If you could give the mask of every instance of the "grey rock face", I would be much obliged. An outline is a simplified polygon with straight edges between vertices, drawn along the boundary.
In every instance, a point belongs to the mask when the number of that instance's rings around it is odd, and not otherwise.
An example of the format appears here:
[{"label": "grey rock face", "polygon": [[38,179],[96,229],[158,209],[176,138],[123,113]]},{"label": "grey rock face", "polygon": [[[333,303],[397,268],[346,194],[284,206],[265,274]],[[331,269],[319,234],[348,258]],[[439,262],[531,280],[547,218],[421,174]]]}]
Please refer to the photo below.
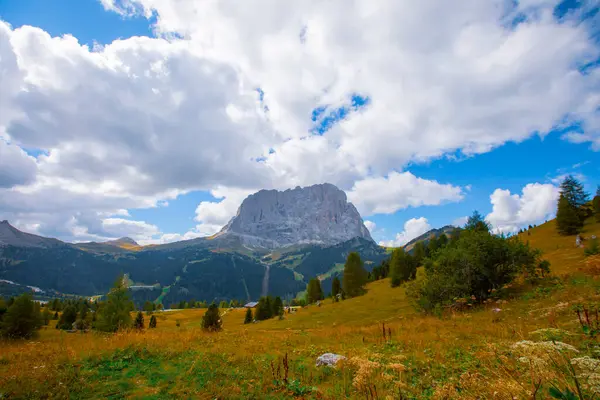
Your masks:
[{"label": "grey rock face", "polygon": [[246,245],[253,247],[277,248],[300,244],[315,244],[332,245],[358,237],[373,241],[370,234],[354,205],[348,202],[345,192],[330,184],[321,184],[303,188],[298,187],[281,192],[274,190],[262,190],[246,198],[239,208],[237,214],[221,231],[217,236],[237,235]]}]

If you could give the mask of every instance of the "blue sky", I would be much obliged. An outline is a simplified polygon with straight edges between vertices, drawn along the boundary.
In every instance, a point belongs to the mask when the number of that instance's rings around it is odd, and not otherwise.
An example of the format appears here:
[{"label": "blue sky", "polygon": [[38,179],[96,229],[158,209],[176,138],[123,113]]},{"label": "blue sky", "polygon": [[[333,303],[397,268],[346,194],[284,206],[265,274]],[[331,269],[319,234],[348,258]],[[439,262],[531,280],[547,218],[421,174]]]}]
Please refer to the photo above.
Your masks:
[{"label": "blue sky", "polygon": [[[593,150],[589,141],[565,140],[563,131],[550,130],[542,136],[530,133],[515,135],[497,144],[493,150],[470,156],[463,155],[459,147],[440,156],[418,162],[413,158],[404,156],[389,162],[388,174],[394,172],[409,172],[420,178],[462,188],[464,199],[460,201],[439,201],[439,205],[402,208],[390,214],[367,215],[363,218],[377,224],[373,234],[376,240],[389,240],[404,229],[404,223],[413,218],[425,217],[431,227],[437,227],[451,223],[458,218],[468,215],[475,209],[486,215],[493,211],[489,196],[497,189],[505,189],[518,196],[527,184],[556,184],[556,178],[565,174],[574,174],[582,179],[590,194],[600,182],[600,154]],[[118,39],[126,39],[136,36],[152,36],[160,10],[155,10],[152,19],[134,15],[125,16],[104,9],[99,0],[20,0],[0,2],[0,19],[10,24],[13,30],[25,25],[41,28],[52,36],[73,35],[81,43],[91,47],[96,43],[107,45]],[[331,140],[337,139],[341,131],[335,131],[342,120],[355,118],[358,114],[371,112],[381,98],[374,95],[377,91],[363,85],[355,90],[347,90],[333,105],[327,100],[315,101],[311,111],[304,111],[305,122],[309,127],[305,133],[306,137],[316,136]],[[168,206],[148,207],[127,207],[129,215],[122,219],[141,222],[158,227],[161,233],[184,233],[194,229],[199,221],[195,220],[197,206],[202,202],[217,202],[222,200],[211,195],[208,184],[201,184],[207,190],[193,190],[176,198],[162,199],[168,201]],[[257,84],[254,90],[260,104],[260,110],[269,118],[274,98],[281,93],[267,89],[271,83],[255,78],[251,82]],[[279,142],[265,143],[268,152],[254,158],[263,163],[269,159],[286,164],[276,158],[289,138]],[[565,10],[572,12],[582,7],[583,2],[569,0],[562,2],[553,9],[557,22],[569,15]],[[24,141],[20,147],[43,163],[52,152],[49,146],[27,146]],[[530,24],[535,13],[524,10],[513,15],[512,25]],[[299,28],[300,43],[305,46],[311,43],[311,28],[309,23]],[[368,179],[368,174],[361,178],[340,176],[337,183],[345,184],[348,191],[352,186],[352,180]],[[18,212],[23,219],[22,226],[47,226],[32,219],[28,220],[25,212]],[[598,11],[594,8],[586,11],[582,19],[593,19]],[[597,63],[588,61],[586,69],[593,70]],[[213,188],[217,188],[222,182],[212,179]],[[182,25],[181,32],[187,34],[184,22],[176,21]],[[389,147],[402,146],[402,142],[390,143]],[[373,127],[372,135],[377,135],[377,128]],[[333,167],[324,167],[325,172]],[[241,186],[239,182],[230,186]],[[372,154],[375,160],[379,154]]]}]

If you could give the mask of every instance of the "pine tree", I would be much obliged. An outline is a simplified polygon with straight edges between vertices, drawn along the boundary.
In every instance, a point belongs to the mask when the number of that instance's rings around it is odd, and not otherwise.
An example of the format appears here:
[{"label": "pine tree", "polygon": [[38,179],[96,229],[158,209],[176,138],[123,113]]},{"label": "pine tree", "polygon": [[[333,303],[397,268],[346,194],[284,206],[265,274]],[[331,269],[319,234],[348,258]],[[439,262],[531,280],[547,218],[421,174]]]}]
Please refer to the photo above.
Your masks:
[{"label": "pine tree", "polygon": [[414,256],[415,262],[418,266],[422,265],[422,261],[426,256],[426,251],[425,246],[423,242],[417,242],[414,247],[413,258]]},{"label": "pine tree", "polygon": [[143,309],[147,314],[148,315],[152,314],[152,313],[155,309],[155,304],[149,301],[146,301],[144,304]]},{"label": "pine tree", "polygon": [[593,212],[595,217],[596,222],[600,222],[600,184],[597,189],[596,194],[592,201]]},{"label": "pine tree", "polygon": [[259,321],[270,319],[272,316],[272,312],[271,303],[269,298],[268,296],[266,297],[261,297],[258,302],[255,315],[255,319]]},{"label": "pine tree", "polygon": [[489,232],[491,226],[486,222],[484,218],[478,211],[474,211],[472,215],[468,219],[466,224],[464,228],[466,230],[474,231]]},{"label": "pine tree", "polygon": [[202,319],[202,328],[206,330],[214,332],[214,331],[218,331],[222,329],[222,322],[219,314],[219,310],[218,306],[213,302],[208,308],[204,315]]},{"label": "pine tree", "polygon": [[310,304],[323,299],[323,294],[319,279],[317,278],[312,278],[309,282],[307,288],[307,302]]},{"label": "pine tree", "polygon": [[561,193],[558,201],[556,219],[557,229],[560,235],[574,235],[580,232],[583,226],[583,224],[579,215],[577,208],[570,204],[567,197],[562,193]]},{"label": "pine tree", "polygon": [[247,324],[252,323],[253,319],[252,310],[251,308],[247,308],[246,314],[245,315],[244,324]]},{"label": "pine tree", "polygon": [[157,324],[157,320],[155,315],[152,315],[150,319],[149,326],[150,329],[156,328]]},{"label": "pine tree", "polygon": [[130,312],[134,310],[134,306],[129,296],[128,291],[124,277],[121,275],[117,280],[111,290],[107,295],[107,299],[99,307],[97,314],[96,328],[101,331],[111,332],[115,332],[122,329],[128,329],[131,325],[131,317]]},{"label": "pine tree", "polygon": [[576,179],[573,176],[569,175],[562,182],[560,186],[560,190],[568,200],[569,204],[579,209],[583,207],[588,201],[588,195],[585,191],[583,185]]},{"label": "pine tree", "polygon": [[337,276],[333,278],[332,283],[332,294],[333,298],[337,300],[337,296],[341,291],[341,283],[338,277]]},{"label": "pine tree", "polygon": [[402,248],[398,248],[393,251],[392,256],[390,270],[391,286],[394,287],[398,286],[402,283],[415,278],[416,274],[416,265],[412,256],[404,251]]},{"label": "pine tree", "polygon": [[145,328],[144,321],[143,313],[140,311],[138,311],[134,323],[134,328],[138,330],[142,330]]},{"label": "pine tree", "polygon": [[47,326],[48,325],[52,315],[47,305],[45,308],[44,306],[44,312],[43,310],[42,316],[43,324]]},{"label": "pine tree", "polygon": [[282,297],[277,296],[274,300],[272,305],[273,311],[272,315],[273,317],[277,316],[282,317],[283,315],[283,302],[281,298]]},{"label": "pine tree", "polygon": [[41,325],[41,316],[39,310],[32,298],[30,294],[26,293],[16,298],[5,313],[0,324],[0,331],[3,336],[9,338],[30,338],[34,336],[35,332]]},{"label": "pine tree", "polygon": [[363,266],[363,263],[358,253],[353,252],[348,255],[344,268],[343,279],[343,288],[344,294],[350,297],[361,295],[364,291],[364,287],[367,282],[367,273]]}]

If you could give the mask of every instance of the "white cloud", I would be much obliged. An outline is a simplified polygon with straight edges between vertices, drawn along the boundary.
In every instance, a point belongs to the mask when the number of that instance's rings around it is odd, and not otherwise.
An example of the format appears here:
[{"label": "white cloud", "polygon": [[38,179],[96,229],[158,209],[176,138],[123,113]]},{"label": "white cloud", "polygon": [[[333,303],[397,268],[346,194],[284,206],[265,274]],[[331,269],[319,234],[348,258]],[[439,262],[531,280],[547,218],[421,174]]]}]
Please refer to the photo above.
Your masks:
[{"label": "white cloud", "polygon": [[376,224],[376,223],[369,220],[364,220],[364,224],[372,235],[375,230],[377,225]]},{"label": "white cloud", "polygon": [[568,174],[562,174],[555,177],[551,179],[551,182],[555,185],[560,185],[565,178],[570,175],[581,182],[585,182],[586,178],[583,174],[579,173],[572,173]]},{"label": "white cloud", "polygon": [[35,159],[27,155],[20,147],[6,143],[0,136],[0,188],[9,188],[16,185],[22,185],[31,183],[35,180],[37,167]]},{"label": "white cloud", "polygon": [[240,205],[245,198],[257,190],[235,189],[222,187],[218,187],[211,191],[211,195],[216,198],[221,200],[217,202],[212,202],[204,201],[199,204],[196,210],[196,215],[195,220],[201,223],[196,227],[196,231],[209,235],[216,233],[234,217]]},{"label": "white cloud", "polygon": [[462,217],[456,218],[452,223],[453,226],[458,227],[463,227],[467,222],[469,218],[468,216],[464,216]]},{"label": "white cloud", "polygon": [[423,234],[432,229],[426,218],[422,217],[418,218],[413,218],[405,222],[403,232],[397,233],[395,239],[387,241],[381,241],[379,244],[383,246],[390,247],[398,247],[403,246],[411,240]]},{"label": "white cloud", "polygon": [[[364,213],[389,213],[406,207],[461,200],[461,188],[423,180],[399,171],[407,165],[462,152],[469,155],[486,152],[509,141],[519,141],[574,120],[580,121],[585,132],[564,135],[568,141],[591,143],[596,150],[600,140],[599,93],[600,73],[596,68],[580,74],[577,67],[598,58],[600,49],[590,34],[590,25],[567,18],[560,23],[552,17],[552,8],[559,0],[519,2],[467,0],[458,5],[449,2],[384,0],[368,2],[297,0],[206,1],[196,0],[101,0],[105,9],[123,14],[156,15],[155,29],[161,37],[120,39],[91,51],[69,35],[58,38],[32,26],[13,29],[0,21],[0,137],[11,146],[43,149],[49,154],[23,164],[37,167],[30,173],[4,180],[0,194],[0,215],[64,238],[83,232],[100,230],[102,215],[136,207],[151,207],[191,190],[249,191],[254,188],[282,188],[328,182],[350,190],[349,196]],[[310,136],[312,110],[317,106],[350,104],[349,97],[355,93],[371,98],[367,108],[353,113],[322,136]],[[216,203],[201,204],[197,216],[200,225],[190,232],[212,232],[232,214],[234,194]],[[528,21],[513,27],[510,22],[520,12]],[[395,183],[416,182],[416,189],[396,187]],[[257,86],[264,90],[264,104],[258,102]],[[73,231],[73,219],[81,229]]]},{"label": "white cloud", "polygon": [[511,194],[510,190],[496,189],[490,197],[493,208],[492,212],[486,216],[486,220],[491,223],[494,231],[502,233],[516,232],[521,228],[530,224],[536,224],[553,217],[555,213],[557,201],[559,194],[559,188],[551,184],[530,183],[524,187],[521,195],[517,194]]},{"label": "white cloud", "polygon": [[441,184],[436,181],[421,179],[408,172],[399,173],[393,172],[386,177],[367,178],[356,182],[348,194],[349,198],[363,215],[384,214],[390,214],[408,207],[416,207],[424,205],[438,205],[444,202],[455,202],[463,199],[463,193],[460,187],[453,186],[449,184]]}]

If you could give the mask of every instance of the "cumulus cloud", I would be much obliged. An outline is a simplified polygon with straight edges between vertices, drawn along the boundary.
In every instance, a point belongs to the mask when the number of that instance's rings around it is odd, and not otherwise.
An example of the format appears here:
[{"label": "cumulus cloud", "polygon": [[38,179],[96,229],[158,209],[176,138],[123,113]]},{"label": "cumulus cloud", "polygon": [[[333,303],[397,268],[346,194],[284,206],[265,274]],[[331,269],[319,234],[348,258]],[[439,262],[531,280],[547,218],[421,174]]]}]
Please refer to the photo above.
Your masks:
[{"label": "cumulus cloud", "polygon": [[521,194],[511,194],[510,190],[497,189],[491,194],[490,199],[493,206],[492,212],[486,216],[486,220],[491,223],[494,231],[501,233],[509,233],[518,231],[521,228],[530,224],[536,224],[545,220],[553,217],[556,211],[556,206],[559,195],[559,188],[551,184],[530,183],[524,187]]},{"label": "cumulus cloud", "polygon": [[[590,144],[598,150],[600,120],[598,116],[600,71],[596,68],[579,69],[600,55],[589,24],[580,22],[574,13],[558,20],[551,14],[558,1],[518,2],[467,0],[459,5],[435,1],[384,0],[368,2],[330,1],[325,5],[315,0],[283,2],[278,0],[226,1],[178,0],[100,0],[107,11],[156,17],[156,38],[137,37],[116,41],[92,50],[79,44],[75,36],[53,37],[41,29],[25,26],[15,29],[0,21],[0,137],[11,146],[44,149],[48,155],[39,157],[30,172],[18,177],[0,164],[0,203],[12,203],[0,209],[0,217],[16,218],[24,224],[65,236],[100,230],[104,214],[139,207],[150,207],[192,190],[248,191],[255,188],[282,188],[328,182],[350,190],[349,196],[364,214],[390,213],[401,208],[461,200],[461,188],[420,179],[402,170],[408,165],[458,153],[473,154],[486,152],[509,141],[518,142],[577,120],[583,131],[566,133],[565,140]],[[217,202],[200,204],[197,213],[198,226],[183,235],[214,231],[235,213],[233,203],[240,198],[232,194]],[[354,94],[370,98],[367,106],[350,114],[321,136],[312,134],[311,111],[320,106],[330,111],[349,105]],[[405,183],[415,184],[415,190],[395,187]],[[58,195],[44,206],[48,192]],[[521,15],[524,23],[510,23]],[[26,196],[23,206],[13,203]]]},{"label": "cumulus cloud", "polygon": [[394,172],[385,177],[375,177],[357,181],[348,194],[349,198],[363,215],[384,214],[390,214],[408,207],[416,207],[424,205],[438,205],[444,202],[454,202],[462,200],[464,196],[462,188],[447,184],[441,184],[436,181],[427,180],[417,177],[409,172]]},{"label": "cumulus cloud", "polygon": [[24,185],[33,182],[35,179],[37,166],[34,158],[26,154],[20,147],[6,143],[0,136],[0,188],[9,188],[18,185]]},{"label": "cumulus cloud", "polygon": [[390,247],[398,247],[403,246],[411,240],[423,234],[432,229],[426,218],[422,217],[418,218],[412,218],[405,222],[403,232],[397,233],[395,238],[391,240],[385,241],[381,241],[379,244],[383,246]]},{"label": "cumulus cloud", "polygon": [[456,218],[452,223],[453,226],[458,227],[463,227],[467,222],[469,217],[467,216],[461,216],[463,217]]}]

